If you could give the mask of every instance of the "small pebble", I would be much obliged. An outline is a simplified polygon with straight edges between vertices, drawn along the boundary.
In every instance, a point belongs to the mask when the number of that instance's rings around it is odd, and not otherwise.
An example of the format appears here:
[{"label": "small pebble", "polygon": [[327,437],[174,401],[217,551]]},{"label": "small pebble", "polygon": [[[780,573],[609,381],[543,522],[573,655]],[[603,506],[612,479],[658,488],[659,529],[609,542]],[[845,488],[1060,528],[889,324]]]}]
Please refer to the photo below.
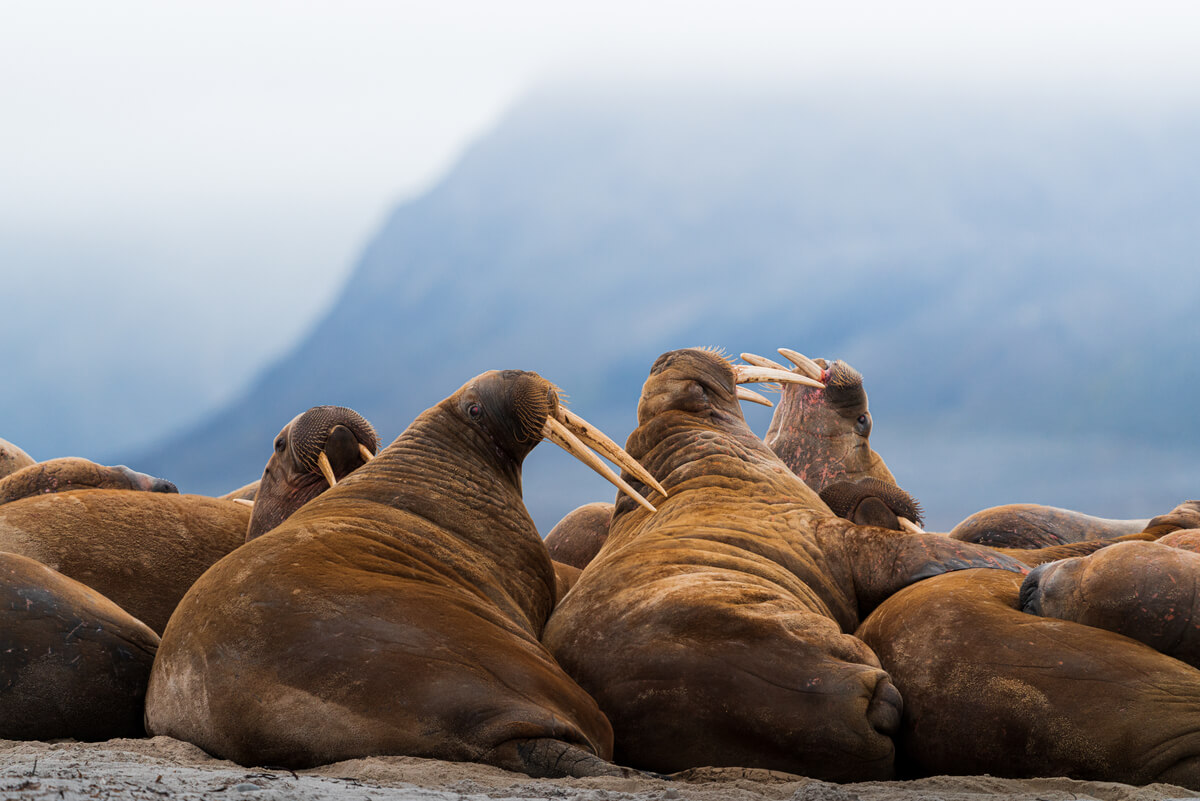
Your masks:
[{"label": "small pebble", "polygon": [[256,792],[262,789],[260,786],[252,783],[241,783],[234,786],[232,789],[238,792]]}]

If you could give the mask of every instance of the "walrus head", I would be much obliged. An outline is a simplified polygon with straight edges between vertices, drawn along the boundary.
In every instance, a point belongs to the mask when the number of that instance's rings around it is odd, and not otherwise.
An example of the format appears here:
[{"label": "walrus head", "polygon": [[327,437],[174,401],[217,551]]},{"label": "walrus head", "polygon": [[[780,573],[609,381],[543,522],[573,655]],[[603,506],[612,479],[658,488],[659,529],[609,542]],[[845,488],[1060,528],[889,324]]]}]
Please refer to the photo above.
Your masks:
[{"label": "walrus head", "polygon": [[[843,361],[812,360],[782,347],[780,353],[797,365],[796,371],[819,378],[826,384],[823,390],[810,387],[789,387],[784,389],[764,440],[798,476],[818,492],[837,481],[856,482],[867,477],[895,484],[895,479],[880,456],[870,448],[869,437],[873,426],[861,373]],[[743,358],[753,363],[779,365],[752,354],[743,354]]]},{"label": "walrus head", "polygon": [[247,533],[247,542],[277,526],[293,512],[373,457],[378,448],[378,438],[371,424],[355,411],[341,406],[316,406],[299,415],[282,428],[274,443],[274,452],[268,461],[257,492]]},{"label": "walrus head", "polygon": [[466,424],[492,443],[496,457],[507,471],[519,475],[520,466],[526,456],[543,438],[552,441],[595,470],[641,505],[653,512],[654,507],[638,492],[599,459],[593,449],[633,474],[636,478],[665,496],[665,491],[641,465],[599,430],[565,408],[554,385],[534,372],[507,370],[486,373],[473,380],[444,403]]}]

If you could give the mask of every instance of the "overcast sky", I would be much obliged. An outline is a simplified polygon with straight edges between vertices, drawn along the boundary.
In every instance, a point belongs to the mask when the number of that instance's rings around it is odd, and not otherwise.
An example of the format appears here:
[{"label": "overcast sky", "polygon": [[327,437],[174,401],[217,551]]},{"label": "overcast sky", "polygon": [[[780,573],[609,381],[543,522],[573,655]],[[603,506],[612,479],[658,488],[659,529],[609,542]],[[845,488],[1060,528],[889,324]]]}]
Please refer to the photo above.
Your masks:
[{"label": "overcast sky", "polygon": [[923,85],[950,83],[1028,89],[1068,87],[1081,95],[1123,93],[1133,101],[1171,102],[1200,92],[1200,3],[892,2],[825,3],[508,0],[501,2],[225,2],[34,1],[5,3],[0,11],[0,267],[4,287],[0,334],[9,344],[32,324],[66,314],[92,314],[96,331],[82,341],[42,340],[48,354],[67,349],[99,371],[118,343],[138,342],[141,354],[176,357],[196,384],[187,393],[200,406],[218,404],[299,334],[329,301],[368,238],[393,204],[422,190],[521,93],[536,84],[583,74],[637,80],[647,75],[813,83],[865,78]]}]

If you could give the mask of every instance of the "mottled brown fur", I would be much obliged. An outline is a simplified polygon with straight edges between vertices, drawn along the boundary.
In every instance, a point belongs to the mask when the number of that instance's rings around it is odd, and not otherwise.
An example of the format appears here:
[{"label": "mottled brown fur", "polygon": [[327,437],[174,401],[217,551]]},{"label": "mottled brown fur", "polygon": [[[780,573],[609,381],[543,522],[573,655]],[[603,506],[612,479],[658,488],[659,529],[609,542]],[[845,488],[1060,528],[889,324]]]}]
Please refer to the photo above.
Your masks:
[{"label": "mottled brown fur", "polygon": [[0,504],[4,504],[21,498],[71,490],[94,489],[116,489],[171,493],[178,493],[177,487],[171,482],[134,471],[122,465],[114,466],[101,465],[86,459],[67,457],[35,463],[14,472],[0,480]]}]

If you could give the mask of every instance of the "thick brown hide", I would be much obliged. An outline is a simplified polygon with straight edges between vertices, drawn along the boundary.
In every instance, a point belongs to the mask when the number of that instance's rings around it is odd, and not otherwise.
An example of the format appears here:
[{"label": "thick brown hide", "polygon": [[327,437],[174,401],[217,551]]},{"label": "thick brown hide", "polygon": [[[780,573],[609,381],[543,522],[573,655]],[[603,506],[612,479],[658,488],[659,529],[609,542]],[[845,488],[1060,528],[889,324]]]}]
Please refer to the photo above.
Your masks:
[{"label": "thick brown hide", "polygon": [[614,507],[611,502],[595,502],[577,508],[566,515],[554,526],[544,540],[552,560],[583,570],[605,543]]},{"label": "thick brown hide", "polygon": [[982,565],[1021,568],[1008,558],[936,535],[918,536],[858,526],[839,518],[750,431],[741,416],[729,363],[706,350],[665,353],[654,365],[639,402],[638,425],[626,447],[669,491],[653,515],[619,498],[605,545],[552,615],[543,639],[560,663],[592,694],[614,725],[618,762],[667,773],[701,765],[762,767],[839,781],[887,778],[893,774],[891,734],[898,724],[901,700],[873,653],[851,634],[863,613],[906,584],[944,571]]},{"label": "thick brown hide", "polygon": [[1149,519],[1131,520],[1118,520],[1095,517],[1071,510],[1036,504],[1009,504],[982,510],[973,514],[954,527],[948,536],[963,541],[1007,548],[1039,548],[1089,540],[1108,539],[1143,531],[1149,523]]},{"label": "thick brown hide", "polygon": [[0,553],[0,738],[17,740],[68,738],[91,740],[143,736],[143,702],[150,669],[159,640],[158,636],[103,595],[31,559],[11,553]]},{"label": "thick brown hide", "polygon": [[0,479],[0,504],[4,504],[21,498],[58,492],[87,489],[116,489],[171,493],[178,493],[177,487],[171,482],[134,471],[122,465],[106,466],[82,458],[68,457],[32,464]]},{"label": "thick brown hide", "polygon": [[1125,635],[1196,667],[1200,664],[1200,554],[1153,542],[1129,542],[1108,547],[1089,556],[1067,559],[1043,565],[1029,574],[1022,585],[1020,597],[1022,610],[1030,614],[1067,620]]},{"label": "thick brown hide", "polygon": [[0,550],[30,557],[100,592],[155,631],[161,633],[175,607],[191,585],[208,567],[243,542],[251,511],[243,505],[210,497],[122,490],[79,490],[29,497],[0,506]]},{"label": "thick brown hide", "polygon": [[186,595],[165,633],[147,695],[148,730],[193,742],[214,755],[248,765],[309,766],[381,753],[489,763],[534,774],[611,772],[612,729],[592,700],[558,666],[538,640],[555,599],[555,575],[550,558],[521,500],[520,463],[541,437],[541,426],[558,405],[553,386],[533,373],[485,373],[419,417],[381,454],[297,511],[275,530],[246,544],[211,568]]},{"label": "thick brown hide", "polygon": [[914,585],[888,599],[859,627],[858,636],[874,649],[906,700],[898,742],[898,766],[904,775],[987,774],[1006,777],[1060,776],[1136,784],[1167,782],[1200,789],[1200,671],[1121,635],[1071,622],[1031,616],[1017,609],[1021,576],[1001,571],[975,570],[942,575]]},{"label": "thick brown hide", "polygon": [[4,439],[0,439],[0,479],[34,463],[37,462],[19,447]]}]

